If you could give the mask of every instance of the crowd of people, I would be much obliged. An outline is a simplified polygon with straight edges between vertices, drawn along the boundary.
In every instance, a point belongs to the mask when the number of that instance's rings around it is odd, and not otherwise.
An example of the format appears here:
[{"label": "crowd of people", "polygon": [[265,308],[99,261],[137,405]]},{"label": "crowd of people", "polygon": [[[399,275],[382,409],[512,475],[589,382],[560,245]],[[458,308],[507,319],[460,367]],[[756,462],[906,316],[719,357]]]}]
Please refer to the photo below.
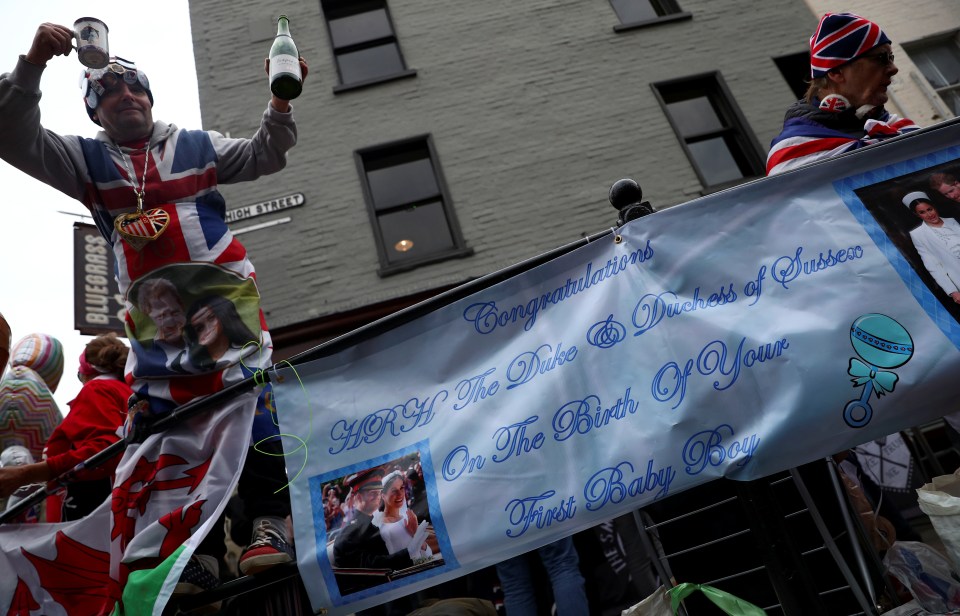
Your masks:
[{"label": "crowd of people", "polygon": [[[0,437],[0,511],[12,508],[30,495],[42,483],[25,476],[24,468],[45,457],[48,439],[61,424],[63,416],[53,396],[61,379],[64,361],[60,341],[44,334],[30,334],[11,346],[11,327],[0,313],[0,357],[5,363],[0,369],[0,422],[5,428]],[[19,522],[35,522],[45,519],[42,506],[32,506],[17,517]],[[50,519],[55,521],[57,510],[50,512]],[[6,361],[10,361],[10,369],[6,369]]]},{"label": "crowd of people", "polygon": [[[127,401],[133,393],[122,377],[129,348],[113,334],[96,337],[86,345],[78,360],[77,376],[83,385],[76,398],[69,403],[69,412],[48,434],[40,457],[29,454],[18,459],[15,464],[0,466],[0,498],[9,497],[25,487],[41,488],[120,439],[119,432],[127,417]],[[46,498],[46,522],[70,521],[85,517],[109,498],[112,485],[111,477],[120,457],[114,457],[101,466],[83,469],[76,473],[73,480]],[[5,438],[25,450],[29,443],[22,432],[14,431]],[[21,408],[20,416],[26,423],[37,410],[33,404]],[[32,370],[31,363],[18,363],[22,370]],[[48,344],[59,348],[59,342],[52,338]]]}]

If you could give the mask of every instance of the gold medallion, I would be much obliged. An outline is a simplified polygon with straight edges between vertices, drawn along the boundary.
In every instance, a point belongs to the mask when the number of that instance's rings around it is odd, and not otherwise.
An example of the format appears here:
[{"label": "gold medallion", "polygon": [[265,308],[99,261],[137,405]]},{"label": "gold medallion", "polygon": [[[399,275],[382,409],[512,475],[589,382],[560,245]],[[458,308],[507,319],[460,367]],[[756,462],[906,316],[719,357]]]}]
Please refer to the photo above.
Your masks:
[{"label": "gold medallion", "polygon": [[150,242],[155,240],[163,234],[170,222],[170,214],[161,208],[155,208],[145,211],[138,211],[117,216],[114,222],[114,226],[118,233],[134,250],[139,251]]}]

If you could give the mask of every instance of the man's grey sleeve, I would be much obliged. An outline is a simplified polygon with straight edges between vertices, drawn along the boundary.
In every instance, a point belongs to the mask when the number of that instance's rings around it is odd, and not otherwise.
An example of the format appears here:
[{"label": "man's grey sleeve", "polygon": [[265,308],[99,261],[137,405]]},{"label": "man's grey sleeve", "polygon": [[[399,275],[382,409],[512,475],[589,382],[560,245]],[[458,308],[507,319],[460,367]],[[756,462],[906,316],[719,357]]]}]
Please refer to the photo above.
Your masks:
[{"label": "man's grey sleeve", "polygon": [[75,199],[82,200],[84,192],[84,165],[79,137],[64,137],[46,129],[41,124],[39,104],[41,96],[39,86],[43,68],[29,63],[21,56],[13,72],[0,75],[0,158],[18,169]]},{"label": "man's grey sleeve", "polygon": [[292,111],[285,113],[277,112],[269,104],[263,115],[259,129],[251,139],[228,138],[217,132],[209,132],[217,157],[217,177],[219,182],[228,183],[253,180],[263,175],[272,174],[284,168],[286,164],[286,152],[297,143],[297,130]]}]

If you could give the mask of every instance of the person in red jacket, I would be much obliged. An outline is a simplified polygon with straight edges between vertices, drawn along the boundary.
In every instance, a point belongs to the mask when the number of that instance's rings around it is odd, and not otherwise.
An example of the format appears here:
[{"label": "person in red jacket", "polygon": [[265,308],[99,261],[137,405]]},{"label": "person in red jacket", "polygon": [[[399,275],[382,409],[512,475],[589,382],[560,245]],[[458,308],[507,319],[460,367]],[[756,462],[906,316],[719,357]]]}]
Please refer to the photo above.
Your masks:
[{"label": "person in red jacket", "polygon": [[[93,455],[119,440],[118,429],[125,422],[128,400],[133,392],[123,379],[123,375],[129,348],[112,333],[92,339],[81,354],[78,374],[83,386],[75,399],[69,403],[70,411],[47,441],[42,462],[0,469],[0,497],[6,497],[21,486],[51,481]],[[107,499],[111,493],[112,477],[120,458],[118,456],[98,467],[79,471],[76,482],[70,483],[63,493],[52,496],[47,500],[47,522],[75,520],[86,516]]]}]

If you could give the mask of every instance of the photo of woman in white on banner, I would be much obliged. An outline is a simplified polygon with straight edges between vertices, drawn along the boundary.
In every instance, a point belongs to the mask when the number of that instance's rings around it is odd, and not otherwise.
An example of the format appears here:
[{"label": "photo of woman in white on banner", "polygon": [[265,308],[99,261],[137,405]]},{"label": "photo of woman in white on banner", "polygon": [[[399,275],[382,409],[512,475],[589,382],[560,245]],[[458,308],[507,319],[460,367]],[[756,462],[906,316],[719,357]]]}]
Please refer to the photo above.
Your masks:
[{"label": "photo of woman in white on banner", "polygon": [[[378,527],[389,552],[394,552],[407,548],[417,531],[420,524],[415,514],[407,506],[407,489],[404,475],[399,470],[395,470],[384,477],[381,498],[381,507],[373,516],[373,525]],[[439,552],[435,535],[431,534],[428,529],[427,539],[419,548],[424,559],[432,559],[434,553]]]},{"label": "photo of woman in white on banner", "polygon": [[926,192],[914,191],[904,196],[902,202],[914,215],[922,221],[918,227],[910,232],[910,236],[927,270],[944,292],[956,303],[960,303],[960,224],[954,218],[942,218]]}]

